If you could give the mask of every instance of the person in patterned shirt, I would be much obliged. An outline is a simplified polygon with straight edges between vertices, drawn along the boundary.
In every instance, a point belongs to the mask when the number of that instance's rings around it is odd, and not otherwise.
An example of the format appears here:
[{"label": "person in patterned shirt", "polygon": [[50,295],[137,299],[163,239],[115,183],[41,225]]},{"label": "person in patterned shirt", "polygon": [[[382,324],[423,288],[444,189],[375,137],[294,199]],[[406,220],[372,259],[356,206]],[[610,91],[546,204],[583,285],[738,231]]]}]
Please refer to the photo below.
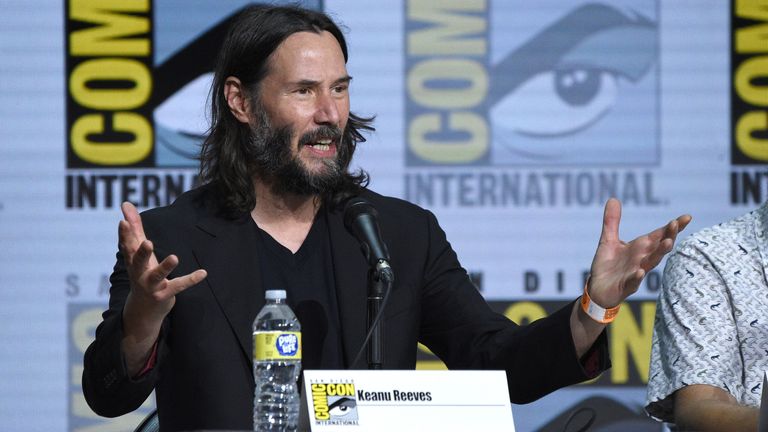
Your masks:
[{"label": "person in patterned shirt", "polygon": [[768,244],[768,202],[759,208],[738,218],[695,233],[680,244],[669,258],[664,271],[663,286],[658,302],[653,338],[646,411],[656,419],[673,423],[683,430],[718,431],[757,430],[763,375],[768,368]]}]

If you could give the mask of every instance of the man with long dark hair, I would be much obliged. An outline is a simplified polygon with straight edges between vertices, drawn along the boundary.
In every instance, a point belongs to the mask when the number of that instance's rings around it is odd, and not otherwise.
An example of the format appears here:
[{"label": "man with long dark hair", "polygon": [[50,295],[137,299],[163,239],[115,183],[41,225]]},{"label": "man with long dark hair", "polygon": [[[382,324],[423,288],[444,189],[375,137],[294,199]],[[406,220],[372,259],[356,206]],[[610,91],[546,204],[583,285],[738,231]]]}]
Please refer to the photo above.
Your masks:
[{"label": "man with long dark hair", "polygon": [[338,27],[324,14],[295,8],[255,6],[244,11],[232,27],[221,52],[212,88],[212,126],[201,152],[201,172],[205,185],[181,196],[173,205],[139,214],[126,202],[119,226],[120,250],[113,274],[109,308],[86,355],[83,385],[86,401],[100,415],[117,416],[135,409],[156,389],[161,430],[250,429],[253,393],[251,323],[262,304],[264,289],[287,289],[288,300],[302,322],[304,368],[360,368],[352,362],[364,340],[366,262],[355,239],[343,227],[341,206],[351,196],[362,195],[378,209],[382,234],[389,248],[397,280],[387,306],[384,369],[414,368],[417,342],[423,342],[451,368],[507,370],[512,402],[528,402],[561,387],[593,377],[608,366],[604,329],[626,297],[636,291],[642,278],[671,248],[677,233],[691,220],[687,215],[629,243],[619,241],[620,203],[611,199],[606,206],[601,238],[582,299],[535,323],[521,327],[491,310],[473,286],[432,213],[401,200],[385,197],[366,189],[366,173],[349,173],[349,165],[362,131],[372,130],[371,120],[350,113],[347,43]]}]

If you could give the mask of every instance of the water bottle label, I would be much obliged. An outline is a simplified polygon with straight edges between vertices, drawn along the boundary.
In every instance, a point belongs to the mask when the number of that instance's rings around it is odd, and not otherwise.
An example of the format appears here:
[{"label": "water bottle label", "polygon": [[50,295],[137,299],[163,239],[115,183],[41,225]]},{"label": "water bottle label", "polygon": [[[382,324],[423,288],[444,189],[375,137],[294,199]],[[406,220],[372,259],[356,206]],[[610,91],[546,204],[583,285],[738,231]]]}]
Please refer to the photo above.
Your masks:
[{"label": "water bottle label", "polygon": [[301,332],[289,332],[271,331],[269,332],[259,332],[253,335],[254,343],[254,360],[258,361],[279,360],[283,359],[294,360],[301,360]]}]

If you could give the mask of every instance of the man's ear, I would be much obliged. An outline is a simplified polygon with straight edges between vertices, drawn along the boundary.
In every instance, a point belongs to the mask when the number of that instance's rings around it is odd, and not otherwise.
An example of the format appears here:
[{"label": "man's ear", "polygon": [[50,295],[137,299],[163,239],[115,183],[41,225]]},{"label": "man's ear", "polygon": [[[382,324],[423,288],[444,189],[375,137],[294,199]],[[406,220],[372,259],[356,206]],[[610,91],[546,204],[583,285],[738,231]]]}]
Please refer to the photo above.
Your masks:
[{"label": "man's ear", "polygon": [[243,123],[248,123],[250,118],[250,106],[248,96],[242,84],[238,78],[231,76],[226,78],[224,88],[224,95],[232,115],[238,120]]}]

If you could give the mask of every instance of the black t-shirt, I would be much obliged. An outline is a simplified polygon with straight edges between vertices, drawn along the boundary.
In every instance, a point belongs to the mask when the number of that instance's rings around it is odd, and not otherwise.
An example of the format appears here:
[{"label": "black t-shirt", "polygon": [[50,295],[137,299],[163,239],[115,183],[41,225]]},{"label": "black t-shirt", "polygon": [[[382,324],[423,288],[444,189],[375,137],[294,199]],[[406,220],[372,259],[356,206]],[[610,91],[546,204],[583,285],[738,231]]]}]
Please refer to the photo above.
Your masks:
[{"label": "black t-shirt", "polygon": [[302,330],[302,368],[307,369],[344,369],[341,343],[339,318],[328,229],[325,213],[320,210],[304,242],[295,254],[278,242],[254,223],[255,235],[263,286],[265,290],[281,289],[287,291],[287,302],[299,320]]}]

